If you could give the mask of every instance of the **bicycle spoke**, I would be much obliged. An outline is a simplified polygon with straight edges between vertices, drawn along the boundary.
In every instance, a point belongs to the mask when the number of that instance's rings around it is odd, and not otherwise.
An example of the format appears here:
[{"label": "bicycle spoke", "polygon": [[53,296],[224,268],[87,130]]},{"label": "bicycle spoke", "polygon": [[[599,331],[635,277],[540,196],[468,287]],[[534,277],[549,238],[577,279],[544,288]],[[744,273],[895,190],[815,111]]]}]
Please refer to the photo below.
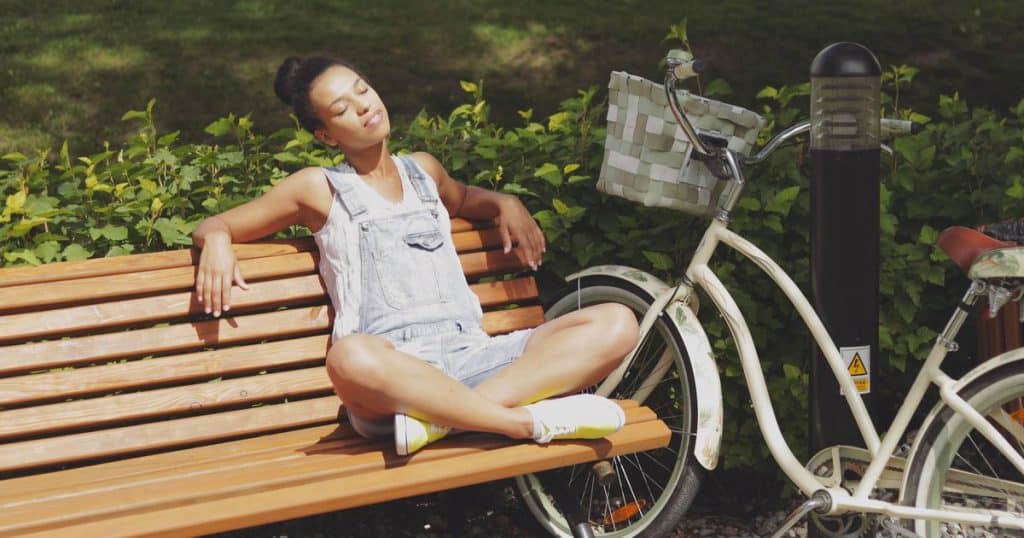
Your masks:
[{"label": "bicycle spoke", "polygon": [[570,470],[570,476],[566,486],[571,486],[576,477],[579,476],[577,471],[585,467],[584,465],[574,465]]},{"label": "bicycle spoke", "polygon": [[652,482],[658,487],[660,491],[665,491],[665,485],[662,484],[656,479],[645,471],[640,464],[638,459],[635,461],[628,459],[625,461],[629,461],[644,477],[646,482],[647,479]]},{"label": "bicycle spoke", "polygon": [[617,527],[615,523],[614,517],[612,517],[611,508],[611,504],[609,494],[607,487],[602,484],[601,486],[604,493],[605,501],[605,516],[604,521],[611,521],[613,530],[617,530]]},{"label": "bicycle spoke", "polygon": [[[645,486],[652,501],[657,498],[651,489],[650,481],[648,479],[647,475],[637,464],[633,462],[631,458],[635,458],[635,454],[631,454],[629,455],[625,455],[623,459],[628,462],[633,464],[640,471],[640,475],[643,480]],[[664,488],[661,488],[661,491],[664,491]]]},{"label": "bicycle spoke", "polygon": [[[625,476],[626,485],[627,485],[632,496],[633,500],[637,507],[641,518],[644,516],[643,506],[641,505],[640,500],[637,496],[630,481],[628,473],[626,473],[624,467],[617,457],[614,460],[619,469],[618,474],[619,472],[620,477]],[[620,488],[622,487],[620,478]],[[622,494],[625,494],[624,489]]]}]

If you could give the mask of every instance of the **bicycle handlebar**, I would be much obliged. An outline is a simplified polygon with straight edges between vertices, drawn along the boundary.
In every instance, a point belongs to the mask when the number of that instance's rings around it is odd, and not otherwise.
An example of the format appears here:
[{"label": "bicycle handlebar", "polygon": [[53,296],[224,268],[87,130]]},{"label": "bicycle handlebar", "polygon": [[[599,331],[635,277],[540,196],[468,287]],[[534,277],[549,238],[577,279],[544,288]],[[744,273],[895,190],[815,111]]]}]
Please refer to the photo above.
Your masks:
[{"label": "bicycle handlebar", "polygon": [[[735,161],[739,164],[751,164],[763,161],[775,150],[786,141],[811,130],[810,122],[806,121],[790,126],[771,139],[754,155],[750,157],[735,154],[734,159],[726,159],[730,151],[724,148],[709,146],[698,134],[680,107],[674,88],[677,82],[695,76],[705,70],[704,62],[693,58],[690,53],[679,50],[669,51],[666,61],[667,66],[664,86],[670,109],[684,133],[691,143],[695,152],[706,161],[725,159],[731,164]],[[884,137],[892,137],[910,134],[917,134],[923,130],[923,125],[909,120],[882,118],[880,122],[880,135]]]}]

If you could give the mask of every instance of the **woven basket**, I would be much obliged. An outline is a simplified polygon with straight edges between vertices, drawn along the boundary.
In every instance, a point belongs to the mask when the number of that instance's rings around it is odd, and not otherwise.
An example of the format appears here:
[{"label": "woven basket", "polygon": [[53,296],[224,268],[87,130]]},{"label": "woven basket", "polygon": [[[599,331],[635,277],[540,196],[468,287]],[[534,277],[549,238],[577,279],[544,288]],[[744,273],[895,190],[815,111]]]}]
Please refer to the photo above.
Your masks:
[{"label": "woven basket", "polygon": [[[716,205],[728,182],[719,180],[698,159],[691,159],[692,145],[676,121],[668,104],[663,85],[618,71],[612,72],[609,84],[609,105],[605,153],[597,186],[598,190],[649,206],[665,207],[700,216],[708,215]],[[745,155],[749,154],[765,121],[760,115],[740,107],[693,95],[685,91],[677,91],[679,104],[697,133],[721,138],[729,149]]]}]

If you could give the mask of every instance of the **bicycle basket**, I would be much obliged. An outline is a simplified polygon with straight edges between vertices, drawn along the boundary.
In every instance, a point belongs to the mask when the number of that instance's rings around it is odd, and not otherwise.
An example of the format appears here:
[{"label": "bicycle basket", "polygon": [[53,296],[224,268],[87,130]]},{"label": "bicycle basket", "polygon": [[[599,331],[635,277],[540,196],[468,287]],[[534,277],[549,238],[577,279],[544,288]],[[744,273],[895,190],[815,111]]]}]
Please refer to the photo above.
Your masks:
[{"label": "bicycle basket", "polygon": [[[708,215],[717,202],[728,182],[719,180],[698,159],[691,159],[692,145],[673,115],[663,85],[623,72],[611,72],[605,151],[597,186],[598,190],[649,206],[665,207],[700,216]],[[748,156],[765,122],[764,118],[750,110],[677,90],[678,103],[696,131],[701,134],[720,138],[732,150]]]}]

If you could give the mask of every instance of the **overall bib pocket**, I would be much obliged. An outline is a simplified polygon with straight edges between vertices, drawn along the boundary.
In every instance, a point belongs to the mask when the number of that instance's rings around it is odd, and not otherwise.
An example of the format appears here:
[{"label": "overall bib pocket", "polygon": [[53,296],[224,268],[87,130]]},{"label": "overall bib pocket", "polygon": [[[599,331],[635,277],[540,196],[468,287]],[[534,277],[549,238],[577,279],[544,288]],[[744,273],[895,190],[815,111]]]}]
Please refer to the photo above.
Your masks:
[{"label": "overall bib pocket", "polygon": [[441,272],[439,257],[444,254],[440,248],[444,243],[444,237],[435,219],[425,212],[408,215],[379,219],[369,222],[368,234],[375,271],[385,302],[395,310],[441,303],[450,301],[450,292]]}]

